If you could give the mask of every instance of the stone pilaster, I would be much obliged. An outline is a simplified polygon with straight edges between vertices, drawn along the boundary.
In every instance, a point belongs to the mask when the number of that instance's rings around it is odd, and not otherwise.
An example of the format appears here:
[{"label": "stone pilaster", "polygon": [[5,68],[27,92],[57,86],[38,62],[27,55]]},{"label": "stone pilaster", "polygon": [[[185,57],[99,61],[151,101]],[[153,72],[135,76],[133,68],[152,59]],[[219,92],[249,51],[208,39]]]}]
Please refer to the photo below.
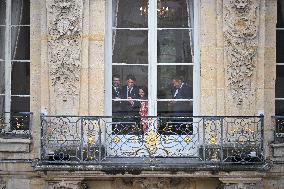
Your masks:
[{"label": "stone pilaster", "polygon": [[80,93],[82,59],[82,52],[83,30],[83,0],[46,0],[47,18],[47,34],[48,32],[47,49],[48,74],[49,82],[50,114],[68,114],[79,115]]}]

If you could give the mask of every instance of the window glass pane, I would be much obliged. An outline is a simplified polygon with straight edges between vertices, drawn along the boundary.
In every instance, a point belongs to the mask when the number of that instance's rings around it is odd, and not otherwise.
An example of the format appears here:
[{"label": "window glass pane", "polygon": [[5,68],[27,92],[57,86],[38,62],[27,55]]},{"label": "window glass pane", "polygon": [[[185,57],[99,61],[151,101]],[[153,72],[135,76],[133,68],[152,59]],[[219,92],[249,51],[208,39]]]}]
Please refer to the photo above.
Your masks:
[{"label": "window glass pane", "polygon": [[5,25],[6,11],[6,1],[4,0],[0,0],[0,25]]},{"label": "window glass pane", "polygon": [[177,116],[175,117],[182,116],[192,116],[193,110],[193,102],[191,101],[177,101],[171,100],[173,101],[158,101],[158,116]]},{"label": "window glass pane", "polygon": [[30,28],[28,27],[12,27],[11,32],[11,53],[12,59],[17,60],[29,60],[30,58]]},{"label": "window glass pane", "polygon": [[159,64],[160,63],[192,63],[193,47],[193,34],[192,30],[161,30],[163,31],[158,31],[158,50],[157,55]]},{"label": "window glass pane", "polygon": [[277,5],[277,26],[275,27],[279,28],[283,28],[284,26],[284,1],[282,0],[278,0]]},{"label": "window glass pane", "polygon": [[12,95],[29,95],[30,93],[30,64],[25,62],[13,62],[12,67],[12,86],[11,84],[12,91]]},{"label": "window glass pane", "polygon": [[0,94],[4,94],[5,90],[5,62],[1,61],[0,62]]},{"label": "window glass pane", "polygon": [[114,48],[113,55],[113,62],[116,63],[139,64],[147,64],[148,62],[148,42],[147,31],[139,31],[119,30],[115,30],[113,33],[113,44]]},{"label": "window glass pane", "polygon": [[192,27],[193,25],[193,0],[157,0],[157,9],[158,23],[158,27],[175,28],[181,28],[179,27],[185,28]]},{"label": "window glass pane", "polygon": [[158,73],[157,84],[158,88],[157,91],[158,99],[192,99],[193,97],[193,66],[184,66],[178,65],[176,66],[158,66]]},{"label": "window glass pane", "polygon": [[280,115],[284,116],[284,101],[282,100],[276,100],[275,103],[275,115]]},{"label": "window glass pane", "polygon": [[[147,105],[138,100],[148,100],[148,80],[147,76],[148,74],[148,70],[147,66],[113,66],[113,85],[112,89],[113,107],[112,106],[114,116],[125,116],[136,115],[138,117],[141,105]],[[142,114],[148,110],[143,110]],[[137,99],[134,101],[131,99]]]},{"label": "window glass pane", "polygon": [[12,0],[12,6],[11,4],[12,10],[13,17],[12,15],[11,20],[12,25],[29,25],[30,23],[30,1],[28,0]]},{"label": "window glass pane", "polygon": [[11,112],[30,112],[30,98],[28,97],[18,97],[12,96],[11,101]]},{"label": "window glass pane", "polygon": [[4,95],[0,95],[0,118],[1,116],[5,111],[4,109],[5,105],[5,96]]},{"label": "window glass pane", "polygon": [[5,27],[1,26],[0,27],[0,59],[4,60],[5,58]]},{"label": "window glass pane", "polygon": [[113,0],[113,25],[114,27],[123,28],[146,28],[147,26],[148,4],[148,0]]},{"label": "window glass pane", "polygon": [[276,61],[279,63],[284,63],[284,30],[277,30],[276,33]]}]

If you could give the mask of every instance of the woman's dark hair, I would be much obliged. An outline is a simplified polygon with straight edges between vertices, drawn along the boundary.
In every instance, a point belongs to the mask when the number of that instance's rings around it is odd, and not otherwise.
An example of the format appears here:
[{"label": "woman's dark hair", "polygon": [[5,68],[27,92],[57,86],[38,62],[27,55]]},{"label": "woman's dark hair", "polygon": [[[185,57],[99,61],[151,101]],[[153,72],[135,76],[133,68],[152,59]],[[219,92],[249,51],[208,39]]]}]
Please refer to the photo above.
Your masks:
[{"label": "woman's dark hair", "polygon": [[148,90],[146,86],[140,86],[139,89],[142,89],[144,91],[145,95],[145,97],[148,97]]}]

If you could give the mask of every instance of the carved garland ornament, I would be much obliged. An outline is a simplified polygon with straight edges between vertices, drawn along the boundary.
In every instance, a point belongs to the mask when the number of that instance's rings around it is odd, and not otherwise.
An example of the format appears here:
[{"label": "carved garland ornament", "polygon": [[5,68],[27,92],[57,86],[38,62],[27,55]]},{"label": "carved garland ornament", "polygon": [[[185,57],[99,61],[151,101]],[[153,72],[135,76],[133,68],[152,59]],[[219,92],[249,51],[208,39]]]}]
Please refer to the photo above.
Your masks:
[{"label": "carved garland ornament", "polygon": [[224,30],[225,50],[228,60],[227,69],[227,73],[228,85],[231,91],[233,99],[237,102],[238,105],[242,105],[245,98],[252,94],[251,89],[251,79],[255,67],[257,54],[258,45],[259,9],[259,1],[255,0],[227,0],[224,6]]},{"label": "carved garland ornament", "polygon": [[82,27],[83,4],[83,0],[47,0],[47,8],[48,14],[47,18],[48,22],[48,51],[49,73],[51,84],[55,89],[56,95],[78,95],[79,93],[80,80],[81,58]]}]

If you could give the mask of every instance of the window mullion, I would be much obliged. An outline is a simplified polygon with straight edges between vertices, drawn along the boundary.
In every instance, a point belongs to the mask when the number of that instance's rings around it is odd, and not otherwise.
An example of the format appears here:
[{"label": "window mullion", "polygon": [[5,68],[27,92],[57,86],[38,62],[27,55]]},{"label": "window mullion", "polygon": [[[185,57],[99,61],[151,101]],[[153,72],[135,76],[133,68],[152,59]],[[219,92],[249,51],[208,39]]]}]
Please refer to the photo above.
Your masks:
[{"label": "window mullion", "polygon": [[[11,60],[11,0],[6,0],[6,17],[5,26],[6,24],[5,33],[5,112],[10,112],[11,106],[11,65],[12,67]],[[9,114],[6,114],[5,117],[6,122],[9,122],[10,116]],[[9,130],[9,125],[5,128],[8,130]]]},{"label": "window mullion", "polygon": [[148,79],[148,83],[149,93],[148,97],[149,101],[149,109],[148,111],[150,116],[156,116],[157,114],[157,1],[155,0],[149,0],[149,4],[148,25],[149,29],[148,38],[148,52],[149,60]]}]

